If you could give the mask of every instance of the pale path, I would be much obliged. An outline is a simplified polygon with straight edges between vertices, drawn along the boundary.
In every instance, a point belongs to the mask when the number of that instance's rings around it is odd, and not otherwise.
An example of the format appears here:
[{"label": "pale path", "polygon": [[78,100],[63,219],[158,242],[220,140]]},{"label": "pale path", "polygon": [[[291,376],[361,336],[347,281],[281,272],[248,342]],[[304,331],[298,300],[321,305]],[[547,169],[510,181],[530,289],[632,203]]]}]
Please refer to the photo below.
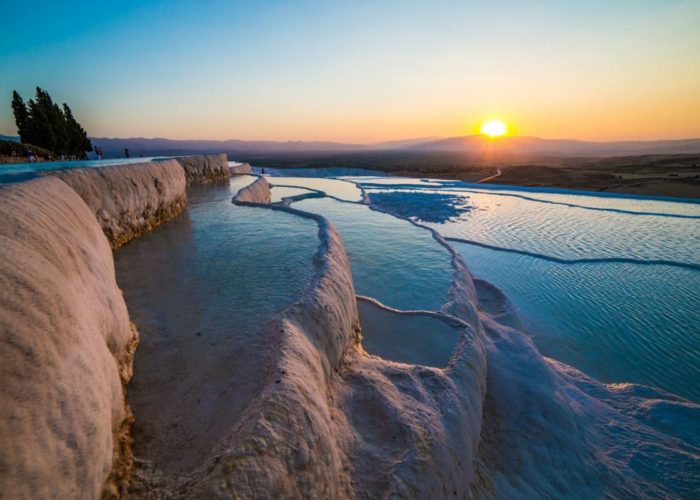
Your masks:
[{"label": "pale path", "polygon": [[483,183],[491,180],[495,178],[500,176],[502,173],[501,168],[497,168],[497,170],[496,174],[480,179],[475,181],[475,183]]}]

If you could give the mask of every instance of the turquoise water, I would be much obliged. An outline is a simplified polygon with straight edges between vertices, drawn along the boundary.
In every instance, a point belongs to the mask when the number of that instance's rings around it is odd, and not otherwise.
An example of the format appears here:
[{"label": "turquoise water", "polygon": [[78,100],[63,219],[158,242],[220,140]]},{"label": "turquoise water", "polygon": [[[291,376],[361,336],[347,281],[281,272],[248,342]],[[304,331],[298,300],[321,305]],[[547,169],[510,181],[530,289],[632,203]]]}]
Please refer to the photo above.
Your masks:
[{"label": "turquoise water", "polygon": [[517,306],[528,331],[543,354],[576,367],[600,380],[611,382],[635,382],[655,386],[696,401],[700,401],[700,279],[698,271],[665,266],[651,267],[625,263],[564,264],[524,255],[515,255],[466,244],[454,243],[473,274],[499,286]]},{"label": "turquoise water", "polygon": [[356,294],[371,296],[390,307],[406,310],[437,310],[446,302],[452,276],[451,257],[447,250],[436,242],[429,232],[392,216],[371,210],[365,205],[339,202],[330,198],[305,200],[292,204],[294,208],[322,215],[334,225],[343,239],[351,264]]},{"label": "turquoise water", "polygon": [[105,166],[141,163],[151,161],[156,158],[150,157],[145,158],[129,158],[98,160],[65,161],[49,162],[17,163],[8,163],[0,164],[0,183],[16,182],[30,179],[36,177],[43,171],[73,168],[80,168],[87,167],[96,168]]},{"label": "turquoise water", "polygon": [[135,357],[134,376],[127,393],[136,419],[134,429],[136,454],[141,458],[158,460],[167,475],[187,471],[202,460],[214,444],[229,433],[238,416],[261,387],[270,344],[263,328],[268,319],[301,297],[314,273],[313,257],[319,245],[317,224],[312,220],[262,208],[238,207],[231,203],[232,193],[251,179],[236,177],[231,184],[199,186],[188,189],[189,208],[172,221],[122,247],[115,254],[117,281],[124,294],[131,318],[138,328],[141,340]]},{"label": "turquoise water", "polygon": [[387,185],[379,186],[384,180],[367,180],[371,199],[394,211],[413,216],[418,221],[457,241],[450,242],[463,256],[472,273],[500,287],[521,312],[527,329],[543,354],[576,367],[602,381],[643,383],[661,388],[690,399],[700,402],[700,204],[638,197],[609,197],[590,194],[537,192],[530,190],[459,187],[459,183],[445,183],[445,188],[423,185],[409,186],[411,180],[406,180],[397,188]]}]

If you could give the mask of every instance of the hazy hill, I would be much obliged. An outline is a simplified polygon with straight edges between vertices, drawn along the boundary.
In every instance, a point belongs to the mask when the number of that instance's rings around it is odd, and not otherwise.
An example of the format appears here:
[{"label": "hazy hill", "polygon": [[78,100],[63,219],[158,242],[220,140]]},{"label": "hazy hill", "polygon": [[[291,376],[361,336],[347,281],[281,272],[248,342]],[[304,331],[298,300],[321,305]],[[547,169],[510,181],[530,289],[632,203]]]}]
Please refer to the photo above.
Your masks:
[{"label": "hazy hill", "polygon": [[[560,157],[575,156],[585,156],[589,157],[658,154],[700,154],[700,139],[645,141],[596,142],[572,140],[548,139],[520,136],[506,137],[493,140],[481,135],[470,135],[439,139],[428,137],[368,144],[352,144],[322,141],[286,141],[200,140],[177,140],[161,138],[91,138],[92,144],[102,148],[106,157],[121,157],[126,147],[132,156],[150,156],[225,152],[234,157],[256,157],[292,155],[311,153],[345,153],[383,151],[441,153],[468,153],[475,156],[486,154],[505,157],[542,156]],[[19,141],[17,136],[0,136],[0,140]]]},{"label": "hazy hill", "polygon": [[493,154],[518,155],[577,156],[616,156],[620,155],[700,153],[700,139],[648,141],[596,142],[515,136],[492,140],[481,135],[473,135],[441,139],[423,138],[368,144],[352,144],[316,141],[254,141],[232,140],[217,141],[207,140],[184,140],[133,138],[124,139],[112,138],[92,138],[93,144],[102,147],[107,156],[120,156],[127,147],[133,155],[163,155],[226,152],[234,156],[259,155],[274,155],[308,153],[344,153],[381,150],[390,151],[463,152],[478,154],[489,151]]},{"label": "hazy hill", "polygon": [[176,140],[161,138],[91,138],[93,145],[101,146],[107,157],[122,155],[125,148],[129,149],[132,156],[139,155],[149,156],[224,152],[234,155],[276,153],[314,152],[345,152],[362,149],[363,145],[346,144],[317,141],[313,142],[295,141],[280,142],[270,141],[214,140]]},{"label": "hazy hill", "polygon": [[492,139],[480,135],[454,137],[415,145],[409,149],[420,151],[447,152],[465,152],[477,154],[491,151],[498,154],[521,155],[584,156],[607,156],[653,154],[671,154],[700,153],[700,139],[644,141],[593,142],[573,140],[545,139],[535,137],[517,136]]}]

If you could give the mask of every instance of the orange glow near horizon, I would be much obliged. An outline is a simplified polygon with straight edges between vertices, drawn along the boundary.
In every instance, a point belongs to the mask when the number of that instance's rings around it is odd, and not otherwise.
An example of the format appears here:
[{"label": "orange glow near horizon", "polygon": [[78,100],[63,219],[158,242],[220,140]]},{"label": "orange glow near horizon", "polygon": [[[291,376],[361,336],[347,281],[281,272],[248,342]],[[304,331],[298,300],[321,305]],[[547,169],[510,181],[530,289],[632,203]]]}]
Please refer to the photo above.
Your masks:
[{"label": "orange glow near horizon", "polygon": [[[7,23],[0,32],[0,135],[17,135],[11,100],[13,89],[29,100],[39,84],[59,103],[66,102],[90,136],[218,140],[324,141],[363,144],[411,139],[431,139],[480,134],[483,121],[498,118],[508,126],[505,135],[595,141],[685,139],[700,137],[700,67],[697,63],[700,41],[700,0],[621,2],[611,10],[602,2],[536,2],[527,9],[516,9],[502,3],[446,2],[440,9],[428,2],[406,2],[399,8],[391,2],[320,2],[318,9],[292,2],[177,2],[177,8],[158,2],[99,3],[90,9],[63,9],[49,2],[40,10],[26,2],[7,2],[3,11],[8,19],[41,18],[30,37],[23,23]],[[115,71],[94,71],[96,62]],[[88,15],[86,22],[76,21],[76,15]],[[98,30],[90,20],[101,19]]]}]

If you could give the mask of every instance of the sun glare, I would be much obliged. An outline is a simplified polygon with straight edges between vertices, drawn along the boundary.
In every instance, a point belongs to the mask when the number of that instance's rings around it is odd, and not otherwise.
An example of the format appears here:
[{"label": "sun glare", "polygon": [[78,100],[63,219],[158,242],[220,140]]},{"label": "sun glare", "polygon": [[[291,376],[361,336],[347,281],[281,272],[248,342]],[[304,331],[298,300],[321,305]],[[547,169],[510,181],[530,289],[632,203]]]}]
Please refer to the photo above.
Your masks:
[{"label": "sun glare", "polygon": [[493,119],[485,122],[481,125],[480,130],[481,133],[488,136],[492,138],[503,136],[507,133],[507,125],[501,120],[497,119]]}]

